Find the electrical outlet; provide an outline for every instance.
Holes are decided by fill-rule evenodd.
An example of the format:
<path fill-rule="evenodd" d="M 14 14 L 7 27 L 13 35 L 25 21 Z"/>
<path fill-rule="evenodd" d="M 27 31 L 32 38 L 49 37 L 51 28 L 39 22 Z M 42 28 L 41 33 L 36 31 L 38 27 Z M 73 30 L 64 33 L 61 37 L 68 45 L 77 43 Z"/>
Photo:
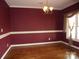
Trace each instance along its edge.
<path fill-rule="evenodd" d="M 1 30 L 2 33 L 4 31 L 2 27 Z"/>
<path fill-rule="evenodd" d="M 51 40 L 50 36 L 48 39 L 49 40 Z"/>
<path fill-rule="evenodd" d="M 7 44 L 7 48 L 9 46 L 8 42 Z"/>

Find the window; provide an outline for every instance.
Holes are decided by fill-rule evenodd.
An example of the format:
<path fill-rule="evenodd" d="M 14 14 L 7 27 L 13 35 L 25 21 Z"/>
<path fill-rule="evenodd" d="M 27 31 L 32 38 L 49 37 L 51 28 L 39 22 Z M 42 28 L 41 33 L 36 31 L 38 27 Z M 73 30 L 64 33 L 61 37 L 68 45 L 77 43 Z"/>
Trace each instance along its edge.
<path fill-rule="evenodd" d="M 78 12 L 73 15 L 69 17 L 67 17 L 66 30 L 66 38 L 69 39 L 71 35 L 71 38 L 75 41 L 79 41 L 79 12 Z"/>

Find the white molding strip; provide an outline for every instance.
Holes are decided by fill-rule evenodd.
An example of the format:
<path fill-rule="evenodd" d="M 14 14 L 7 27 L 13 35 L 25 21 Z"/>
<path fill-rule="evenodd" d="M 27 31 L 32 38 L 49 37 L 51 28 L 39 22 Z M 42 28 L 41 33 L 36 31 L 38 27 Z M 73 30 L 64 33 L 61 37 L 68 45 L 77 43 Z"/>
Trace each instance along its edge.
<path fill-rule="evenodd" d="M 24 44 L 20 44 L 12 45 L 9 47 L 1 58 L 1 59 L 5 59 L 4 58 L 10 50 L 12 47 L 24 46 L 28 46 L 37 45 L 50 44 L 56 43 L 60 43 L 62 41 L 55 41 L 51 42 L 47 42 L 35 43 Z"/>
<path fill-rule="evenodd" d="M 1 59 L 5 59 L 4 58 L 10 50 L 12 47 L 13 46 L 9 46 L 9 47 L 1 58 Z"/>
<path fill-rule="evenodd" d="M 61 43 L 61 41 L 53 41 L 51 42 L 46 42 L 36 43 L 32 43 L 24 44 L 20 44 L 10 45 L 13 47 L 23 46 L 27 46 L 38 45 L 50 44 L 57 43 Z"/>
<path fill-rule="evenodd" d="M 79 50 L 79 47 L 75 46 L 76 45 L 71 45 L 71 48 L 72 47 Z M 67 42 L 62 41 L 60 42 L 66 45 L 70 46 Z"/>
<path fill-rule="evenodd" d="M 64 32 L 64 30 L 41 30 L 39 31 L 20 31 L 10 32 L 0 35 L 0 39 L 4 38 L 12 34 L 30 34 L 43 33 L 53 33 L 60 32 Z"/>
<path fill-rule="evenodd" d="M 29 34 L 42 33 L 50 33 L 61 32 L 65 32 L 62 30 L 44 30 L 46 31 L 42 30 L 44 31 L 20 31 L 10 32 L 0 35 L 0 39 L 1 39 L 8 36 L 12 34 Z"/>
<path fill-rule="evenodd" d="M 22 6 L 10 5 L 8 4 L 10 8 L 29 8 L 38 9 L 42 9 L 42 7 L 30 6 Z M 63 10 L 60 8 L 54 8 L 54 10 Z"/>
<path fill-rule="evenodd" d="M 38 45 L 49 44 L 58 43 L 62 43 L 66 45 L 70 46 L 69 44 L 63 41 L 53 41 L 51 42 L 47 42 L 37 43 L 33 43 L 23 44 L 19 44 L 11 45 L 12 47 L 25 46 Z M 72 47 L 76 49 L 79 49 L 79 47 L 78 47 L 74 45 L 71 46 Z"/>
<path fill-rule="evenodd" d="M 29 6 L 20 6 L 12 5 L 10 6 L 9 4 L 9 7 L 16 8 L 32 8 L 41 9 L 43 7 L 39 7 Z"/>
<path fill-rule="evenodd" d="M 0 39 L 4 39 L 3 38 L 8 36 L 12 33 L 9 32 L 1 35 L 0 34 Z"/>
<path fill-rule="evenodd" d="M 64 32 L 64 30 L 42 30 L 38 31 L 19 31 L 11 32 L 11 34 L 31 34 L 42 33 L 53 33 L 60 32 Z"/>

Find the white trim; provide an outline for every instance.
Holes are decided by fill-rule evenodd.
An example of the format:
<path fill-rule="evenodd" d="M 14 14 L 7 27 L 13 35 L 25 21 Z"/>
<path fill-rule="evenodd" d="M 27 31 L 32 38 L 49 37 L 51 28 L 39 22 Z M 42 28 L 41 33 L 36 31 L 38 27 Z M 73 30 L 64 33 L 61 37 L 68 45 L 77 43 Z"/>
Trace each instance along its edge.
<path fill-rule="evenodd" d="M 72 41 L 79 42 L 79 39 L 72 39 Z M 70 38 L 67 38 L 67 40 L 70 40 Z"/>
<path fill-rule="evenodd" d="M 62 43 L 66 45 L 70 46 L 69 44 L 63 41 L 55 41 L 51 42 L 47 42 L 37 43 L 32 43 L 24 44 L 20 44 L 10 45 L 13 47 L 23 46 L 27 46 L 36 45 L 48 44 L 57 43 Z M 79 47 L 78 47 L 74 45 L 71 46 L 72 47 L 76 49 L 79 49 Z"/>
<path fill-rule="evenodd" d="M 24 46 L 27 46 L 38 45 L 48 44 L 59 43 L 62 41 L 54 41 L 52 42 L 47 42 L 37 43 L 33 43 L 25 44 L 21 44 L 11 45 L 4 54 L 1 58 L 1 59 L 5 59 L 4 58 L 10 50 L 12 47 Z"/>
<path fill-rule="evenodd" d="M 32 6 L 20 6 L 12 5 L 10 6 L 9 4 L 9 7 L 16 8 L 31 8 L 42 9 L 42 7 L 38 7 Z"/>
<path fill-rule="evenodd" d="M 11 34 L 31 34 L 42 33 L 53 33 L 60 32 L 64 32 L 64 30 L 42 30 L 38 31 L 19 31 L 11 32 Z"/>
<path fill-rule="evenodd" d="M 64 32 L 64 30 L 41 30 L 39 31 L 20 31 L 10 32 L 0 35 L 0 39 L 4 38 L 12 34 L 30 34 L 43 33 L 51 33 L 60 32 Z"/>
<path fill-rule="evenodd" d="M 72 39 L 73 41 L 78 42 L 79 42 L 79 39 Z"/>
<path fill-rule="evenodd" d="M 10 50 L 12 47 L 11 45 L 6 51 L 2 57 L 0 58 L 3 59 L 4 59 L 4 58 Z"/>
<path fill-rule="evenodd" d="M 38 9 L 42 9 L 44 7 L 42 7 L 38 6 L 40 7 L 32 6 L 19 6 L 13 5 L 9 5 L 10 8 L 29 8 Z M 60 8 L 54 8 L 54 10 L 63 10 Z"/>
<path fill-rule="evenodd" d="M 67 42 L 62 41 L 60 42 L 66 45 L 70 46 Z M 75 46 L 76 45 L 71 45 L 71 47 L 76 48 L 74 49 L 79 49 L 79 47 Z"/>
<path fill-rule="evenodd" d="M 23 46 L 27 46 L 38 45 L 50 44 L 56 43 L 60 43 L 62 41 L 54 41 L 52 42 L 46 42 L 36 43 L 32 43 L 24 44 L 20 44 L 10 45 L 13 47 Z"/>
<path fill-rule="evenodd" d="M 0 39 L 1 39 L 10 35 L 12 33 L 9 32 L 1 35 L 0 34 Z"/>

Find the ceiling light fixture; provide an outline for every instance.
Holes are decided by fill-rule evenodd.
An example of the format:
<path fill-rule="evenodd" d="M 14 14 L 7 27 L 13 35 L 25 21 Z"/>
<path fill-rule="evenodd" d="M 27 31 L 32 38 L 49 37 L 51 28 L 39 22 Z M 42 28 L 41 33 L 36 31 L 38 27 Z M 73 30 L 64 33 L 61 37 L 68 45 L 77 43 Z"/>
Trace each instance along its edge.
<path fill-rule="evenodd" d="M 53 11 L 54 8 L 48 5 L 48 0 L 46 0 L 46 1 L 43 7 L 43 11 L 47 14 Z"/>

